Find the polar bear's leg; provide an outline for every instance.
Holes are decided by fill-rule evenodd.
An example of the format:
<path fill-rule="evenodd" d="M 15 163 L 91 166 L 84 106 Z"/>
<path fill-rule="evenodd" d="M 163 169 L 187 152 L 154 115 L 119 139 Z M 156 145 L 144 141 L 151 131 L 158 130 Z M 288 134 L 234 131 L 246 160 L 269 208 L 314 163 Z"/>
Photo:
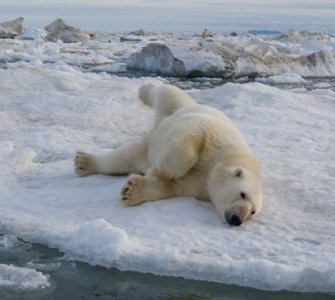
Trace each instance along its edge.
<path fill-rule="evenodd" d="M 139 97 L 143 102 L 146 105 L 152 108 L 156 111 L 156 124 L 158 124 L 163 118 L 172 114 L 177 110 L 184 107 L 191 106 L 195 105 L 197 103 L 187 93 L 176 87 L 171 85 L 156 85 L 149 83 L 143 85 L 140 89 L 139 93 Z"/>
<path fill-rule="evenodd" d="M 118 175 L 134 173 L 145 173 L 148 166 L 147 157 L 147 146 L 146 139 L 143 139 L 142 141 L 130 144 L 101 155 L 94 155 L 83 152 L 77 152 L 75 158 L 75 171 L 78 176 L 85 176 L 99 173 L 113 175 Z"/>
<path fill-rule="evenodd" d="M 193 133 L 192 125 L 187 122 L 180 129 L 179 137 L 177 141 L 173 142 L 167 141 L 162 141 L 162 148 L 161 152 L 157 157 L 153 166 L 155 167 L 158 173 L 163 175 L 168 178 L 173 179 L 177 179 L 182 177 L 188 173 L 192 167 L 196 164 L 203 149 L 205 141 L 202 133 Z"/>
<path fill-rule="evenodd" d="M 162 177 L 154 176 L 149 172 L 149 174 L 144 176 L 138 175 L 130 175 L 127 181 L 123 187 L 121 191 L 120 197 L 123 204 L 130 206 L 136 205 L 140 204 L 144 202 L 162 199 L 169 198 L 177 195 L 176 193 L 175 182 L 166 178 Z"/>
<path fill-rule="evenodd" d="M 198 161 L 199 155 L 198 149 L 191 146 L 186 143 L 182 145 L 170 145 L 170 151 L 165 151 L 156 165 L 157 170 L 162 174 L 167 177 L 173 179 L 177 179 L 183 177 L 196 163 Z"/>

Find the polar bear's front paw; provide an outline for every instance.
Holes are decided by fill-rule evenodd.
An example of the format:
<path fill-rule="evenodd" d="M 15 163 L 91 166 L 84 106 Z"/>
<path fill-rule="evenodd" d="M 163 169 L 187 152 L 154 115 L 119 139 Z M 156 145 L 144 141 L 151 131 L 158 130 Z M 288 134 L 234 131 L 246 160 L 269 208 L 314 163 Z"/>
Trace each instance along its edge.
<path fill-rule="evenodd" d="M 75 171 L 78 176 L 85 176 L 96 173 L 95 163 L 92 155 L 84 152 L 78 151 L 75 156 Z"/>
<path fill-rule="evenodd" d="M 130 176 L 125 184 L 122 189 L 121 192 L 120 196 L 122 203 L 128 206 L 134 206 L 146 201 L 144 198 L 144 194 L 145 180 L 144 176 L 138 175 L 130 175 Z"/>

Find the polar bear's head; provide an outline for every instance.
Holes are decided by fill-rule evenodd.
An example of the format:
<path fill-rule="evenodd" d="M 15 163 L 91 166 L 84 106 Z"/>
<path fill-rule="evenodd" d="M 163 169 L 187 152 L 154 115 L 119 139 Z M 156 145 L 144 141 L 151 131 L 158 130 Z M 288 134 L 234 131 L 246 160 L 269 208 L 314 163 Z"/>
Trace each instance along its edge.
<path fill-rule="evenodd" d="M 220 170 L 211 176 L 208 184 L 210 197 L 222 219 L 226 220 L 231 225 L 239 226 L 246 220 L 256 215 L 261 211 L 263 204 L 263 198 L 259 182 L 259 173 L 247 169 L 242 167 L 228 167 Z"/>

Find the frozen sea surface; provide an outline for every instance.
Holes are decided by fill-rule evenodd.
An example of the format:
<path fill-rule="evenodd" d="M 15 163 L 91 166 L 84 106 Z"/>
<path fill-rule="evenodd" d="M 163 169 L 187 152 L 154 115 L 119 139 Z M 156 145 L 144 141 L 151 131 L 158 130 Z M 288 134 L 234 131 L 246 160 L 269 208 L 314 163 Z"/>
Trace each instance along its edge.
<path fill-rule="evenodd" d="M 26 241 L 44 244 L 62 251 L 65 261 L 75 260 L 95 266 L 221 283 L 274 291 L 284 290 L 306 292 L 335 293 L 334 180 L 335 173 L 334 154 L 335 99 L 333 69 L 335 62 L 333 51 L 334 37 L 328 34 L 290 32 L 278 38 L 245 35 L 234 37 L 222 35 L 206 42 L 207 51 L 220 51 L 227 46 L 242 54 L 228 67 L 237 66 L 258 71 L 257 75 L 233 78 L 215 77 L 161 77 L 154 72 L 132 71 L 127 69 L 128 58 L 156 39 L 173 50 L 192 68 L 203 62 L 202 68 L 206 68 L 208 55 L 200 55 L 205 50 L 196 53 L 198 61 L 190 61 L 190 49 L 203 42 L 198 36 L 190 35 L 152 34 L 131 42 L 132 35 L 100 33 L 91 42 L 72 44 L 44 42 L 44 31 L 37 29 L 13 40 L 0 40 L 0 195 L 0 233 L 5 234 L 0 243 L 0 248 L 13 249 L 21 244 L 17 237 Z M 243 133 L 262 164 L 262 181 L 265 197 L 264 211 L 259 217 L 239 228 L 232 228 L 220 220 L 212 205 L 189 198 L 168 199 L 128 208 L 122 207 L 118 195 L 125 178 L 98 175 L 79 179 L 73 173 L 73 156 L 77 149 L 101 154 L 148 131 L 152 123 L 153 112 L 141 105 L 137 98 L 138 88 L 146 81 L 171 82 L 187 90 L 197 101 L 222 109 L 234 121 Z M 7 288 L 50 289 L 53 285 L 49 271 L 35 263 L 15 264 L 10 259 L 0 263 L 0 283 Z M 286 72 L 260 58 L 264 55 L 276 55 L 279 48 L 289 68 Z M 313 57 L 314 64 L 305 63 L 303 58 L 295 62 L 296 57 Z M 245 53 L 249 53 L 253 60 L 245 62 Z M 120 42 L 121 37 L 129 38 L 129 42 Z"/>

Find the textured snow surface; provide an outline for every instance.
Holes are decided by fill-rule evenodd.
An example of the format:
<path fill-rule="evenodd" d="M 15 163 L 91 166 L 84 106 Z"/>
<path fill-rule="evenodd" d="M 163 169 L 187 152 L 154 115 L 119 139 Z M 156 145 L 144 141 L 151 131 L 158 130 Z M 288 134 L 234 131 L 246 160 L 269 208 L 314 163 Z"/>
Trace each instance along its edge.
<path fill-rule="evenodd" d="M 83 73 L 70 66 L 59 65 L 59 68 L 38 64 L 34 66 L 17 66 L 0 72 L 1 91 L 0 98 L 0 232 L 59 248 L 70 258 L 108 267 L 226 283 L 232 283 L 261 289 L 335 292 L 335 265 L 334 178 L 335 174 L 334 147 L 335 92 L 326 89 L 303 93 L 292 93 L 258 83 L 232 84 L 209 90 L 190 90 L 191 94 L 200 102 L 222 109 L 230 116 L 244 134 L 262 164 L 262 183 L 264 192 L 265 206 L 261 215 L 238 228 L 229 226 L 221 221 L 212 204 L 189 198 L 176 198 L 148 203 L 135 207 L 122 207 L 118 195 L 125 178 L 99 175 L 83 178 L 75 177 L 73 170 L 73 158 L 75 150 L 102 153 L 147 131 L 153 119 L 153 112 L 142 106 L 137 99 L 138 88 L 146 79 L 131 79 L 114 77 L 106 74 Z M 46 278 L 33 271 L 0 264 L 0 274 L 14 274 L 15 285 L 23 285 L 20 278 L 46 286 Z"/>

